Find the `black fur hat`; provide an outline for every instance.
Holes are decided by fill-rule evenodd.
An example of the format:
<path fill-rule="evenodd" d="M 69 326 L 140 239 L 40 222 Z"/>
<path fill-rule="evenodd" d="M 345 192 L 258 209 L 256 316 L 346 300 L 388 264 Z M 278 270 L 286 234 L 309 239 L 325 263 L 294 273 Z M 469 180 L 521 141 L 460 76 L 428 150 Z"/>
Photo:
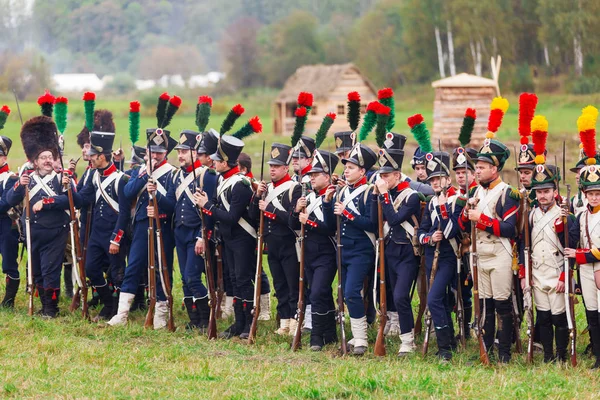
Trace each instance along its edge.
<path fill-rule="evenodd" d="M 112 113 L 110 111 L 102 109 L 94 111 L 94 131 L 99 132 L 104 132 L 115 133 L 115 126 Z M 81 132 L 77 136 L 77 143 L 82 149 L 85 144 L 90 143 L 90 133 L 85 124 Z"/>
<path fill-rule="evenodd" d="M 58 157 L 58 141 L 56 124 L 52 118 L 44 116 L 39 116 L 30 119 L 23 124 L 21 131 L 20 136 L 25 154 L 29 161 L 33 161 L 44 151 L 51 151 L 54 157 Z"/>

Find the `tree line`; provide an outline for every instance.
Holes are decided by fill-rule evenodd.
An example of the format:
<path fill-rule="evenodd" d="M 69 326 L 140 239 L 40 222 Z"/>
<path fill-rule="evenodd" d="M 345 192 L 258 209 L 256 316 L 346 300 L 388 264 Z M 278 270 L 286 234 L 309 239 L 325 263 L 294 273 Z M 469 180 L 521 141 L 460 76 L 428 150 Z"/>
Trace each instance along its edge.
<path fill-rule="evenodd" d="M 574 92 L 600 91 L 600 74 L 596 65 L 600 56 L 600 24 L 596 23 L 600 2 L 596 0 L 233 0 L 222 2 L 210 0 L 39 0 L 32 3 L 10 0 L 0 0 L 4 12 L 0 17 L 0 71 L 0 90 L 6 89 L 6 81 L 14 79 L 15 69 L 30 70 L 42 75 L 46 72 L 86 72 L 155 79 L 166 74 L 180 74 L 184 77 L 213 70 L 228 72 L 228 85 L 233 90 L 261 86 L 280 87 L 298 67 L 305 64 L 354 62 L 375 84 L 393 86 L 426 82 L 463 71 L 490 76 L 490 57 L 501 55 L 504 61 L 501 77 L 516 91 L 529 89 L 536 77 L 567 76 Z M 6 76 L 7 64 L 12 75 Z M 10 60 L 20 56 L 20 62 Z"/>

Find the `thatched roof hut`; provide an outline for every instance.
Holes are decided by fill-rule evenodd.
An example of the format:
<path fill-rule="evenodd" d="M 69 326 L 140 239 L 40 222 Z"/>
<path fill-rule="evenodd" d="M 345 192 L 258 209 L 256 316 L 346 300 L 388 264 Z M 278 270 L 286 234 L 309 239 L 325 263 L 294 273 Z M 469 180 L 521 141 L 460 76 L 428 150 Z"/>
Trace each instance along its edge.
<path fill-rule="evenodd" d="M 474 108 L 477 112 L 477 119 L 471 141 L 473 147 L 482 141 L 487 129 L 487 121 L 490 111 L 490 104 L 494 97 L 499 95 L 498 84 L 496 80 L 468 74 L 462 73 L 454 76 L 434 81 L 431 86 L 435 89 L 432 136 L 434 140 L 441 139 L 446 146 L 457 146 L 459 133 L 466 108 Z"/>
<path fill-rule="evenodd" d="M 371 82 L 352 63 L 335 65 L 312 65 L 300 67 L 286 82 L 283 88 L 275 100 L 273 108 L 273 129 L 275 134 L 291 135 L 295 120 L 294 114 L 296 109 L 298 93 L 303 92 L 311 92 L 314 97 L 314 103 L 305 130 L 310 136 L 316 132 L 326 114 L 330 112 L 336 113 L 337 117 L 331 129 L 332 132 L 349 129 L 346 119 L 347 97 L 348 92 L 357 91 L 361 96 L 362 113 L 364 113 L 368 103 L 377 99 L 377 91 Z"/>

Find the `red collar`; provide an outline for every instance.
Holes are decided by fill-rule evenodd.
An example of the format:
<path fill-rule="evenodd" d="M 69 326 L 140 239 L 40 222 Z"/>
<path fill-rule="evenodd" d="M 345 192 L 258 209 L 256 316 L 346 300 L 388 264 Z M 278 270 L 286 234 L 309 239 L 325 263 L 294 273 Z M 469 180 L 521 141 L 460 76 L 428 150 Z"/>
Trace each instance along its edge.
<path fill-rule="evenodd" d="M 250 179 L 254 179 L 254 177 L 251 171 L 250 172 L 249 171 L 246 175 L 244 175 Z"/>
<path fill-rule="evenodd" d="M 311 170 L 312 166 L 312 165 L 309 164 L 308 166 L 304 168 L 301 172 L 302 177 L 303 176 L 307 175 L 310 170 Z"/>
<path fill-rule="evenodd" d="M 154 167 L 154 171 L 155 170 L 159 168 L 165 164 L 166 164 L 168 160 L 165 157 L 165 159 Z"/>
<path fill-rule="evenodd" d="M 447 196 L 452 196 L 456 194 L 456 188 L 452 186 L 450 186 L 447 191 Z"/>
<path fill-rule="evenodd" d="M 474 179 L 469 186 L 469 191 L 474 188 L 477 187 L 477 183 Z M 465 194 L 466 192 L 465 190 L 461 185 L 460 190 L 460 194 Z"/>
<path fill-rule="evenodd" d="M 318 193 L 318 197 L 324 195 L 326 192 L 328 188 L 327 185 L 326 187 L 319 191 Z"/>
<path fill-rule="evenodd" d="M 283 178 L 276 182 L 273 182 L 273 186 L 276 187 L 277 187 L 282 184 L 286 182 L 291 180 L 291 178 L 289 174 L 286 174 Z"/>
<path fill-rule="evenodd" d="M 196 160 L 193 165 L 194 168 L 193 169 L 196 169 L 200 167 L 201 165 L 200 161 L 198 160 Z M 188 166 L 187 168 L 186 166 L 185 172 L 189 173 L 193 172 L 192 171 L 192 166 Z"/>
<path fill-rule="evenodd" d="M 396 188 L 397 191 L 400 192 L 410 187 L 410 183 L 408 181 L 404 181 L 404 182 L 399 183 Z"/>
<path fill-rule="evenodd" d="M 223 178 L 226 179 L 227 179 L 235 174 L 240 173 L 239 166 L 237 166 L 223 173 L 222 174 Z"/>
<path fill-rule="evenodd" d="M 8 172 L 9 171 L 9 167 L 7 163 L 5 163 L 0 169 L 0 173 Z"/>
<path fill-rule="evenodd" d="M 363 178 L 358 181 L 354 184 L 350 185 L 351 184 L 347 185 L 352 189 L 354 189 L 362 185 L 367 183 L 367 178 L 365 175 Z"/>
<path fill-rule="evenodd" d="M 102 175 L 105 177 L 108 176 L 114 172 L 118 170 L 117 169 L 114 163 L 111 163 L 107 168 L 102 171 Z"/>

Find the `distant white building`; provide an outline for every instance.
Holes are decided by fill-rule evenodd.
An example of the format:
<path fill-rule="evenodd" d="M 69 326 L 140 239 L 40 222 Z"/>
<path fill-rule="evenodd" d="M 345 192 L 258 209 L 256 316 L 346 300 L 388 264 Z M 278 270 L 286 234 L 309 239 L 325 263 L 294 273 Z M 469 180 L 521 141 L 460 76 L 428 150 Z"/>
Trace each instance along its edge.
<path fill-rule="evenodd" d="M 66 74 L 57 74 L 53 75 L 54 86 L 55 86 L 57 92 L 71 92 L 94 91 L 100 91 L 104 88 L 105 84 L 95 73 L 68 73 Z"/>

